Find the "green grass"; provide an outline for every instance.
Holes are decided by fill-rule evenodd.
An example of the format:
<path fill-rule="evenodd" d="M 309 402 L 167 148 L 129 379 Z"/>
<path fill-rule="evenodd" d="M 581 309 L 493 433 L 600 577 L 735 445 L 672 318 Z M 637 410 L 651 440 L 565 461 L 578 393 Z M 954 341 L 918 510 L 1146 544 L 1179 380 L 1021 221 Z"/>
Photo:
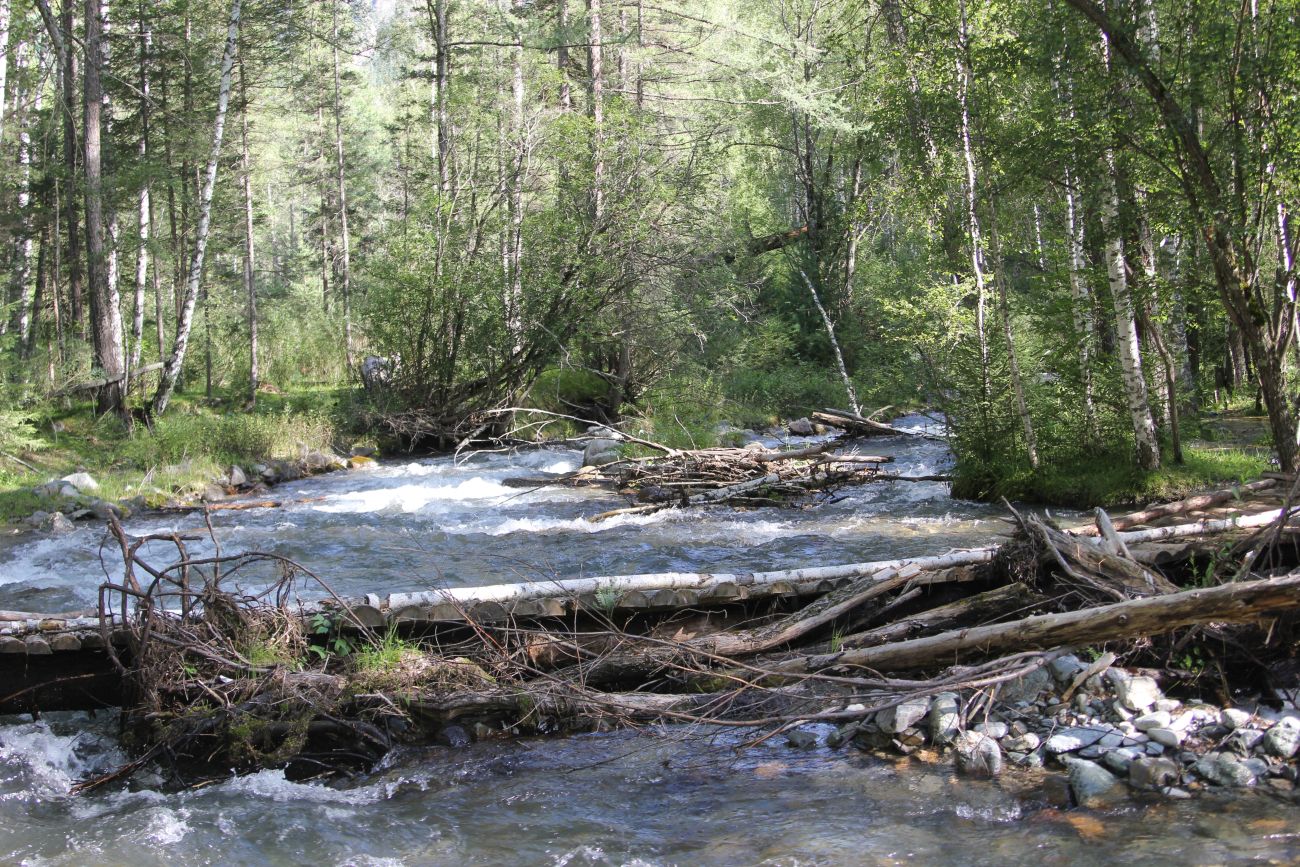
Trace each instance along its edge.
<path fill-rule="evenodd" d="M 88 403 L 64 408 L 43 407 L 28 413 L 30 432 L 24 439 L 21 452 L 0 453 L 0 521 L 13 521 L 55 505 L 32 493 L 32 487 L 79 470 L 89 472 L 100 485 L 99 498 L 115 501 L 142 495 L 158 498 L 197 491 L 235 464 L 245 466 L 274 459 L 296 458 L 303 447 L 313 450 L 330 448 L 341 437 L 339 391 L 332 389 L 305 389 L 300 393 L 260 396 L 257 408 L 249 412 L 228 410 L 238 399 L 209 401 L 178 398 L 166 415 L 156 421 L 152 433 L 139 425 L 131 432 L 116 417 L 95 417 Z"/>
<path fill-rule="evenodd" d="M 1239 449 L 1185 448 L 1185 461 L 1181 466 L 1169 463 L 1157 470 L 1148 472 L 1137 469 L 1127 454 L 1102 453 L 1069 461 L 1044 461 L 1036 471 L 1027 468 L 975 471 L 959 466 L 953 488 L 953 496 L 993 501 L 1005 496 L 1008 500 L 1081 508 L 1118 506 L 1179 499 L 1199 490 L 1254 479 L 1269 468 L 1267 457 Z"/>

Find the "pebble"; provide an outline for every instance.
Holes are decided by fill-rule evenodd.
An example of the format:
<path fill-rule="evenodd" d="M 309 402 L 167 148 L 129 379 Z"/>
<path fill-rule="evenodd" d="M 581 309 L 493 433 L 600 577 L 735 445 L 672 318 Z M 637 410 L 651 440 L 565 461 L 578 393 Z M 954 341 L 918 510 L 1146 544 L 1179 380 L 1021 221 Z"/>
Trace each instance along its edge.
<path fill-rule="evenodd" d="M 1037 734 L 1027 731 L 1022 734 L 1017 735 L 1004 741 L 1002 745 L 1006 750 L 1011 751 L 1028 753 L 1036 750 L 1042 743 L 1041 739 Z"/>
<path fill-rule="evenodd" d="M 1071 752 L 1096 743 L 1107 733 L 1104 729 L 1079 727 L 1071 727 L 1063 730 L 1049 737 L 1043 746 L 1048 753 L 1058 754 Z"/>
<path fill-rule="evenodd" d="M 1226 707 L 1219 711 L 1219 723 L 1230 729 L 1236 729 L 1243 728 L 1252 720 L 1252 715 L 1238 707 Z"/>
<path fill-rule="evenodd" d="M 1133 725 L 1139 730 L 1145 732 L 1155 728 L 1168 728 L 1172 722 L 1172 718 L 1169 712 L 1163 711 L 1156 711 L 1139 717 L 1134 720 Z"/>
<path fill-rule="evenodd" d="M 1168 727 L 1157 727 L 1149 730 L 1146 733 L 1153 741 L 1165 747 L 1175 749 L 1181 746 L 1185 734 Z"/>
<path fill-rule="evenodd" d="M 1004 722 L 998 721 L 993 721 L 977 724 L 973 729 L 978 732 L 999 740 L 1007 736 L 1009 729 L 1008 725 Z"/>

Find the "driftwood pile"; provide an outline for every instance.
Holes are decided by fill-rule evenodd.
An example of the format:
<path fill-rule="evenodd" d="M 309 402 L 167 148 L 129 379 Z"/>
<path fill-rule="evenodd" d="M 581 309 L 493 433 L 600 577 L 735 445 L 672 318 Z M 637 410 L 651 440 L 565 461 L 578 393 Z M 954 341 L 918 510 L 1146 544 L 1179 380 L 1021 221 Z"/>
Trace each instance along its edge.
<path fill-rule="evenodd" d="M 1129 533 L 1114 529 L 1128 522 L 1099 514 L 1095 534 L 1065 532 L 1045 519 L 1012 513 L 1014 535 L 995 551 L 964 552 L 859 570 L 853 580 L 811 602 L 769 599 L 655 614 L 589 607 L 559 615 L 480 624 L 464 613 L 454 622 L 414 624 L 378 635 L 337 599 L 336 615 L 304 618 L 294 593 L 302 583 L 324 584 L 292 560 L 255 553 L 195 558 L 175 536 L 178 561 L 160 569 L 139 559 L 140 542 L 115 527 L 125 566 L 123 580 L 104 585 L 100 606 L 104 623 L 128 623 L 132 642 L 118 657 L 131 687 L 122 725 L 139 757 L 121 771 L 83 784 L 90 789 L 157 762 L 183 782 L 278 765 L 298 777 L 368 768 L 398 742 L 570 731 L 660 721 L 748 727 L 761 739 L 812 720 L 854 724 L 908 701 L 950 690 L 991 690 L 1038 668 L 1073 647 L 1100 646 L 1177 679 L 1176 657 L 1196 642 L 1216 682 L 1230 689 L 1262 689 L 1276 661 L 1295 657 L 1300 580 L 1290 506 L 1244 521 L 1202 522 Z M 278 573 L 255 594 L 239 589 L 240 576 L 261 566 Z M 1177 548 L 1145 549 L 1156 538 L 1183 540 Z"/>
<path fill-rule="evenodd" d="M 533 488 L 556 484 L 579 486 L 599 485 L 622 492 L 637 504 L 596 514 L 589 519 L 596 523 L 619 515 L 644 514 L 668 508 L 724 504 L 744 508 L 786 505 L 805 502 L 810 495 L 831 496 L 844 487 L 875 481 L 951 481 L 947 475 L 907 476 L 882 472 L 882 465 L 893 462 L 893 456 L 858 452 L 857 439 L 881 436 L 925 436 L 853 414 L 829 409 L 813 415 L 821 423 L 842 431 L 837 437 L 811 445 L 789 449 L 769 449 L 756 442 L 742 448 L 677 449 L 636 437 L 621 435 L 631 448 L 654 453 L 648 456 L 622 457 L 554 479 L 512 479 L 505 482 L 512 487 Z"/>

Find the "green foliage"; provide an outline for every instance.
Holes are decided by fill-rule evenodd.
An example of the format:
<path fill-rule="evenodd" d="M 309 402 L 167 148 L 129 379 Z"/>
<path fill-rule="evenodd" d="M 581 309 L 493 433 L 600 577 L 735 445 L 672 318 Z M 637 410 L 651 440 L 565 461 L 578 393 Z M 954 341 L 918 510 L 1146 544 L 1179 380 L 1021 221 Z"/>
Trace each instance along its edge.
<path fill-rule="evenodd" d="M 1022 464 L 1011 465 L 959 464 L 953 486 L 953 494 L 958 497 L 991 500 L 998 498 L 1072 507 L 1116 506 L 1177 499 L 1212 486 L 1248 481 L 1266 470 L 1267 462 L 1260 456 L 1233 450 L 1208 450 L 1189 448 L 1183 465 L 1168 464 L 1157 470 L 1146 472 L 1135 467 L 1127 452 L 1097 452 L 1065 461 L 1046 461 L 1035 471 Z"/>

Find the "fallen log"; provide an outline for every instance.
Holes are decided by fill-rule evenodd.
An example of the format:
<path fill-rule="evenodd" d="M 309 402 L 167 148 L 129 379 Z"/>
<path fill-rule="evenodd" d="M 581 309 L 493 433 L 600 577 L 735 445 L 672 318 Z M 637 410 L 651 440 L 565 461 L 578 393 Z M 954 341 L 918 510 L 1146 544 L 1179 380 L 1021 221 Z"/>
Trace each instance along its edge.
<path fill-rule="evenodd" d="M 1300 608 L 1300 571 L 1279 578 L 1235 583 L 1131 600 L 1083 610 L 1033 616 L 1008 623 L 948 631 L 939 635 L 885 645 L 796 658 L 774 665 L 775 670 L 788 674 L 814 673 L 829 668 L 862 668 L 882 673 L 948 665 L 973 657 L 1013 650 L 1020 651 L 1124 640 L 1166 633 L 1185 626 L 1215 622 L 1249 622 L 1284 611 Z"/>
<path fill-rule="evenodd" d="M 1023 613 L 1046 602 L 1046 598 L 1018 581 L 1007 585 L 905 617 L 881 626 L 844 636 L 839 643 L 840 648 L 870 647 L 909 639 L 966 623 L 985 623 L 1015 613 Z"/>
<path fill-rule="evenodd" d="M 1277 485 L 1278 480 L 1265 473 L 1265 478 L 1230 488 L 1190 497 L 1177 501 L 1159 505 L 1113 518 L 1111 522 L 1116 530 L 1125 530 L 1163 518 L 1203 509 L 1241 499 L 1242 493 L 1252 493 L 1267 490 Z M 1086 527 L 1071 531 L 1078 535 L 1098 535 L 1101 531 L 1096 527 Z"/>

